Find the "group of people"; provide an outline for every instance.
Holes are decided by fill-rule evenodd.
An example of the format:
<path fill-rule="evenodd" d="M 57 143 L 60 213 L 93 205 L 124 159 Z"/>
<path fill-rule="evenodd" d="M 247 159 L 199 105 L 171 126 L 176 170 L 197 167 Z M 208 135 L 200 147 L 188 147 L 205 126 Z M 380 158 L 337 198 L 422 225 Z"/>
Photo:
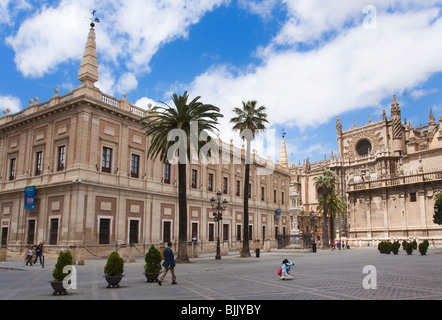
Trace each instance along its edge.
<path fill-rule="evenodd" d="M 337 248 L 338 250 L 345 249 L 350 249 L 349 243 L 344 241 L 342 241 L 342 244 L 339 240 L 336 242 L 331 241 L 330 243 L 330 247 L 332 251 L 336 249 Z"/>
<path fill-rule="evenodd" d="M 37 246 L 36 247 L 34 252 L 34 250 L 32 245 L 27 249 L 26 256 L 26 265 L 27 267 L 29 263 L 32 267 L 37 261 L 38 258 L 41 266 L 42 263 L 43 249 L 43 244 L 41 243 Z M 33 262 L 33 259 L 34 253 L 35 253 L 35 258 Z"/>

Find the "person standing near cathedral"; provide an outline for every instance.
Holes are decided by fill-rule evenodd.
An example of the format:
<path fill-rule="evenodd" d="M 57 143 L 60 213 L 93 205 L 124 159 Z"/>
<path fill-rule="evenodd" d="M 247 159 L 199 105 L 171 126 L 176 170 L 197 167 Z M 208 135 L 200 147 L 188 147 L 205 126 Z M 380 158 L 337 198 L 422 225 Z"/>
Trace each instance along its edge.
<path fill-rule="evenodd" d="M 169 270 L 171 271 L 172 279 L 172 284 L 177 284 L 176 280 L 176 276 L 174 271 L 175 265 L 175 261 L 173 252 L 171 248 L 172 244 L 172 242 L 168 242 L 168 247 L 164 249 L 163 253 L 165 259 L 162 265 L 164 268 L 163 272 L 160 277 L 157 283 L 161 286 Z"/>

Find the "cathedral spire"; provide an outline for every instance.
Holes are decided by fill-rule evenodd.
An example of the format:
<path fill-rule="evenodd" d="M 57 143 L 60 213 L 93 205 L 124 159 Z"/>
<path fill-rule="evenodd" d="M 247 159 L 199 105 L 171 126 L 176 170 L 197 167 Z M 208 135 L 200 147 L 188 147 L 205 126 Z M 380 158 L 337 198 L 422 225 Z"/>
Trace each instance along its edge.
<path fill-rule="evenodd" d="M 88 35 L 88 38 L 82 60 L 80 69 L 78 73 L 78 79 L 84 84 L 88 87 L 94 87 L 94 83 L 99 80 L 98 66 L 96 46 L 96 39 L 94 27 L 95 26 L 94 22 L 99 22 L 99 19 L 93 17 L 91 20 L 91 28 Z M 95 16 L 95 10 L 91 13 Z"/>
<path fill-rule="evenodd" d="M 434 115 L 432 111 L 432 109 L 430 109 L 429 122 L 427 122 L 431 125 L 435 125 L 436 123 Z"/>

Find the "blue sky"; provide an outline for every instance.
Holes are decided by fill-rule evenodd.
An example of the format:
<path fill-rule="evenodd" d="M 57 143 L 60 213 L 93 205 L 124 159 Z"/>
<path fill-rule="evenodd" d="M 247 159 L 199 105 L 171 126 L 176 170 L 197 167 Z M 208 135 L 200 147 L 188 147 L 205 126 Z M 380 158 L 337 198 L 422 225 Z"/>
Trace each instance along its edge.
<path fill-rule="evenodd" d="M 267 107 L 270 121 L 268 133 L 260 138 L 265 146 L 255 145 L 261 155 L 279 159 L 281 132 L 285 130 L 289 160 L 293 159 L 296 164 L 309 157 L 311 161 L 321 160 L 337 150 L 336 135 L 336 117 L 340 117 L 344 130 L 367 123 L 370 115 L 372 121 L 380 120 L 385 108 L 388 118 L 393 95 L 397 95 L 404 117 L 415 126 L 427 123 L 431 107 L 437 121 L 442 112 L 442 0 L 332 0 L 270 0 L 266 1 L 236 0 L 131 0 L 125 1 L 75 0 L 44 1 L 22 0 L 0 0 L 0 112 L 9 107 L 15 113 L 27 107 L 31 98 L 38 97 L 40 102 L 49 101 L 57 87 L 62 95 L 73 90 L 79 83 L 77 76 L 88 33 L 90 12 L 95 9 L 101 21 L 96 27 L 100 80 L 96 85 L 104 92 L 121 99 L 124 92 L 130 102 L 144 108 L 149 104 L 168 100 L 173 92 L 180 94 L 187 90 L 192 97 L 201 96 L 201 101 L 219 106 L 225 116 L 220 125 L 220 137 L 227 142 L 232 138 L 239 147 L 241 143 L 228 122 L 232 115 L 232 109 L 247 100 L 256 100 Z"/>

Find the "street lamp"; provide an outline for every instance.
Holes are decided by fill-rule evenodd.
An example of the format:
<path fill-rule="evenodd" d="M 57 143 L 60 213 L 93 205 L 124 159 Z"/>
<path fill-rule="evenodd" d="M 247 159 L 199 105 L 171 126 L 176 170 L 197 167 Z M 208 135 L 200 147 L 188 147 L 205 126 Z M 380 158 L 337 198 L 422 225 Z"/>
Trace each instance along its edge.
<path fill-rule="evenodd" d="M 225 198 L 221 203 L 221 193 L 219 190 L 216 195 L 217 195 L 217 199 L 216 200 L 213 196 L 210 201 L 212 208 L 217 211 L 213 213 L 215 223 L 216 222 L 218 222 L 218 231 L 217 240 L 216 257 L 214 257 L 218 260 L 221 259 L 220 248 L 220 220 L 222 220 L 222 213 L 227 207 L 227 201 Z"/>

